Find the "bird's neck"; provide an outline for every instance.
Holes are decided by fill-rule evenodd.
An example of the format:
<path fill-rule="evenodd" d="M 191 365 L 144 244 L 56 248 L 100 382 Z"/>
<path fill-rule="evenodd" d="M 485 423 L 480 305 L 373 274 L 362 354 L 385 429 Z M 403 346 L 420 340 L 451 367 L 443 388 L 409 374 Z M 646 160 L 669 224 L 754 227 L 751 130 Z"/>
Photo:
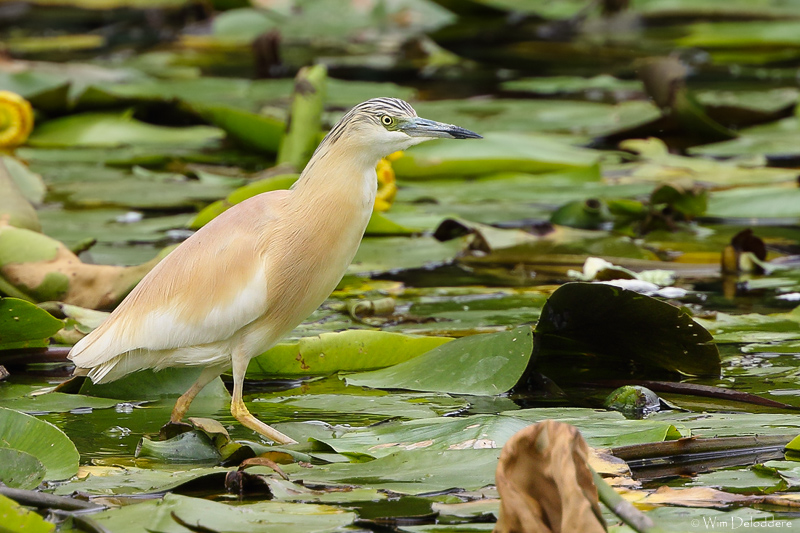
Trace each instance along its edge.
<path fill-rule="evenodd" d="M 363 217 L 367 217 L 371 214 L 374 204 L 377 187 L 375 167 L 380 159 L 355 148 L 349 148 L 341 140 L 334 146 L 315 153 L 293 188 L 296 201 L 309 205 L 318 205 L 331 204 L 338 205 L 340 209 L 354 210 Z"/>

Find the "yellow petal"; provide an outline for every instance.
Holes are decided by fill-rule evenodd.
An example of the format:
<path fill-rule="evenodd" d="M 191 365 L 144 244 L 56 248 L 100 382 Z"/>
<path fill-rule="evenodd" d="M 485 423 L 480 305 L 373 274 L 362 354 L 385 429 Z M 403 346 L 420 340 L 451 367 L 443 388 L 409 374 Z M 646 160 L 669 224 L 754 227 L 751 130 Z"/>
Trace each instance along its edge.
<path fill-rule="evenodd" d="M 380 212 L 387 211 L 390 207 L 397 193 L 397 187 L 395 181 L 395 175 L 388 157 L 381 160 L 380 160 L 376 168 L 378 183 L 378 189 L 375 203 L 374 210 Z M 390 157 L 401 152 L 396 152 L 388 156 Z"/>
<path fill-rule="evenodd" d="M 19 95 L 9 91 L 0 91 L 0 147 L 13 147 L 22 144 L 26 141 L 32 130 L 34 121 L 32 108 L 29 102 Z"/>

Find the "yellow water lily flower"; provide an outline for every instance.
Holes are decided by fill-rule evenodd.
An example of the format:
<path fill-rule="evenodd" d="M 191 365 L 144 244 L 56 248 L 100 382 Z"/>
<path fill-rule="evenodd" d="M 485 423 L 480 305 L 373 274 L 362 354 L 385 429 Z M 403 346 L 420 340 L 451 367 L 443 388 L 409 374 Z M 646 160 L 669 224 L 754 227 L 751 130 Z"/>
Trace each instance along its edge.
<path fill-rule="evenodd" d="M 27 139 L 33 128 L 34 119 L 32 108 L 29 102 L 19 95 L 10 91 L 0 91 L 0 148 L 13 147 L 23 144 Z"/>
<path fill-rule="evenodd" d="M 402 157 L 402 152 L 397 151 L 380 160 L 376 168 L 378 180 L 378 189 L 374 206 L 374 210 L 380 212 L 385 212 L 390 208 L 397 193 L 397 189 L 394 171 L 390 163 Z"/>

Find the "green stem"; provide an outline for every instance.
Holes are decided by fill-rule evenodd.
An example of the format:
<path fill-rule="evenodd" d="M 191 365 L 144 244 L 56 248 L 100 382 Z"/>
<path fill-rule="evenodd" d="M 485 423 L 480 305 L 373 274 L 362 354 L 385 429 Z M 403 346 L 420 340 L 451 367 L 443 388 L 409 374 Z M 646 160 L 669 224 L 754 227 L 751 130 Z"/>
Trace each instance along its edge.
<path fill-rule="evenodd" d="M 663 533 L 663 530 L 655 525 L 652 520 L 617 493 L 611 486 L 607 484 L 597 472 L 590 468 L 600 501 L 627 525 L 639 533 Z"/>

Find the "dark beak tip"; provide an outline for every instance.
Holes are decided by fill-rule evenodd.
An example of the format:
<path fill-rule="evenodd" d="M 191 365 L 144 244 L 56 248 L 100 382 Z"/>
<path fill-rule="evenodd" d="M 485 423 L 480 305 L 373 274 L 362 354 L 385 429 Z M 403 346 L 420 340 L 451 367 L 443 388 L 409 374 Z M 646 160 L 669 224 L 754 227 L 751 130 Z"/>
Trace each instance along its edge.
<path fill-rule="evenodd" d="M 454 139 L 481 139 L 484 138 L 480 135 L 471 131 L 464 129 L 451 132 L 450 133 Z"/>

